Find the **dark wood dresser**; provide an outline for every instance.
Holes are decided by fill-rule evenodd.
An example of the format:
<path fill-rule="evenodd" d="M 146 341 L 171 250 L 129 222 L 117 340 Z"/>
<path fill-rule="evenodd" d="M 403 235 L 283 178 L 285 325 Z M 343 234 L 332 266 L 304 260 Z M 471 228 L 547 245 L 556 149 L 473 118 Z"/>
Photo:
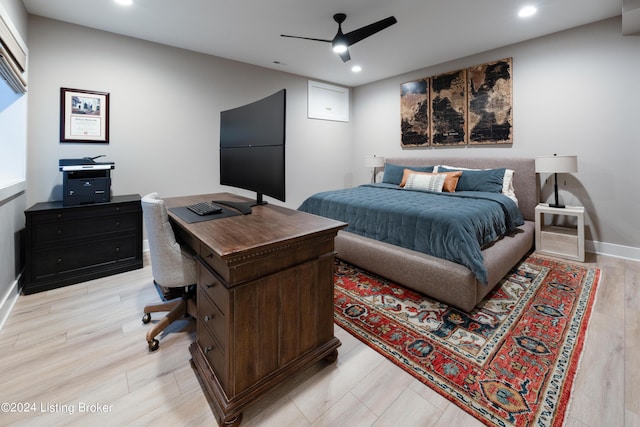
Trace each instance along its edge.
<path fill-rule="evenodd" d="M 142 213 L 139 195 L 112 196 L 111 202 L 72 206 L 63 206 L 62 201 L 38 203 L 25 211 L 26 221 L 26 261 L 23 293 L 31 294 L 122 272 L 142 267 Z"/>
<path fill-rule="evenodd" d="M 282 382 L 321 359 L 335 360 L 340 342 L 334 335 L 333 302 L 334 236 L 347 224 L 274 205 L 253 206 L 253 213 L 189 224 L 170 212 L 170 218 L 179 241 L 193 248 L 199 261 L 197 300 L 198 310 L 196 340 L 190 347 L 193 366 L 220 425 L 236 425 L 240 423 L 242 410 Z M 167 207 L 178 207 L 202 201 L 220 200 L 237 201 L 248 200 L 229 194 L 209 195 L 166 199 Z"/>

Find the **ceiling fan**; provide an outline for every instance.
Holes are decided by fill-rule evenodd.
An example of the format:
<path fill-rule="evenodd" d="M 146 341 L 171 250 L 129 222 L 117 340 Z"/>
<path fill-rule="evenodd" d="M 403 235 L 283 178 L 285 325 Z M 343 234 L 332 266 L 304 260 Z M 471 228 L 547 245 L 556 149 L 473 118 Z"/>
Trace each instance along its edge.
<path fill-rule="evenodd" d="M 333 18 L 338 24 L 338 31 L 333 40 L 297 36 L 281 34 L 282 37 L 296 38 L 300 39 L 318 41 L 331 43 L 334 51 L 340 56 L 344 63 L 351 59 L 349 54 L 348 47 L 396 23 L 396 18 L 392 16 L 344 34 L 340 25 L 346 20 L 347 15 L 343 13 L 336 13 Z"/>

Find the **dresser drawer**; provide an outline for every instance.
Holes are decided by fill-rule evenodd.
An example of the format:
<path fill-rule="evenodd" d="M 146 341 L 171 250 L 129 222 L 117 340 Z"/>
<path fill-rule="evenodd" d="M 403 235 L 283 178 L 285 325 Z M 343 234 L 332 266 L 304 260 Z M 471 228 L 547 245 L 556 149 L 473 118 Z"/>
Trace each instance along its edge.
<path fill-rule="evenodd" d="M 107 217 L 85 218 L 72 221 L 68 220 L 52 222 L 39 223 L 34 225 L 31 237 L 33 247 L 56 243 L 79 238 L 86 239 L 98 235 L 133 230 L 137 229 L 139 218 L 138 213 L 128 213 L 120 215 Z"/>
<path fill-rule="evenodd" d="M 61 273 L 70 272 L 89 267 L 93 268 L 115 263 L 119 261 L 133 259 L 138 256 L 139 248 L 136 234 L 121 236 L 109 239 L 86 241 L 78 244 L 39 249 L 34 249 L 31 256 L 33 279 L 38 280 L 45 277 Z"/>
<path fill-rule="evenodd" d="M 63 221 L 79 219 L 84 219 L 88 217 L 95 218 L 101 216 L 107 216 L 120 214 L 141 212 L 141 206 L 139 201 L 135 202 L 123 203 L 104 203 L 92 205 L 80 205 L 68 207 L 61 209 L 57 209 L 37 211 L 30 212 L 29 216 L 34 223 Z"/>
<path fill-rule="evenodd" d="M 199 268 L 199 274 L 198 287 L 219 309 L 223 313 L 228 313 L 229 301 L 229 292 L 217 276 L 206 264 L 200 263 Z"/>
<path fill-rule="evenodd" d="M 198 328 L 204 327 L 208 330 L 207 334 L 213 334 L 222 348 L 225 349 L 227 340 L 226 321 L 224 313 L 211 301 L 205 291 L 199 286 L 200 290 L 197 297 L 198 311 L 198 317 L 197 322 Z"/>

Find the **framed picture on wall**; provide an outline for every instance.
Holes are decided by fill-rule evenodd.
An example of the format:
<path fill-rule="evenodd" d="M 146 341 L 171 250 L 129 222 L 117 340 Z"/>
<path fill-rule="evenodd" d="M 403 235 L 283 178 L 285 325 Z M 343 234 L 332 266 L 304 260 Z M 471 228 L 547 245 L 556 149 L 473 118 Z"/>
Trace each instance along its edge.
<path fill-rule="evenodd" d="M 103 92 L 65 88 L 61 88 L 60 93 L 60 142 L 109 143 L 109 93 Z"/>

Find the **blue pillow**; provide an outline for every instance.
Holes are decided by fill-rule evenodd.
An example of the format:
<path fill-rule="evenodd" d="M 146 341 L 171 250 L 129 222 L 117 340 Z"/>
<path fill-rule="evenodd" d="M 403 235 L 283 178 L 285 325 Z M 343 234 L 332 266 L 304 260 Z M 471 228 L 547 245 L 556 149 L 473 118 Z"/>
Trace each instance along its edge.
<path fill-rule="evenodd" d="M 476 191 L 498 193 L 502 193 L 503 185 L 503 181 L 506 168 L 497 168 L 499 169 L 475 170 L 462 170 L 462 174 L 459 179 L 456 187 L 456 191 Z M 457 171 L 461 169 L 452 169 L 444 167 L 439 167 L 437 172 L 444 172 Z"/>
<path fill-rule="evenodd" d="M 384 173 L 382 181 L 384 183 L 399 185 L 401 183 L 405 169 L 410 169 L 417 172 L 433 172 L 434 166 L 406 166 L 391 164 L 385 164 L 384 169 Z"/>

